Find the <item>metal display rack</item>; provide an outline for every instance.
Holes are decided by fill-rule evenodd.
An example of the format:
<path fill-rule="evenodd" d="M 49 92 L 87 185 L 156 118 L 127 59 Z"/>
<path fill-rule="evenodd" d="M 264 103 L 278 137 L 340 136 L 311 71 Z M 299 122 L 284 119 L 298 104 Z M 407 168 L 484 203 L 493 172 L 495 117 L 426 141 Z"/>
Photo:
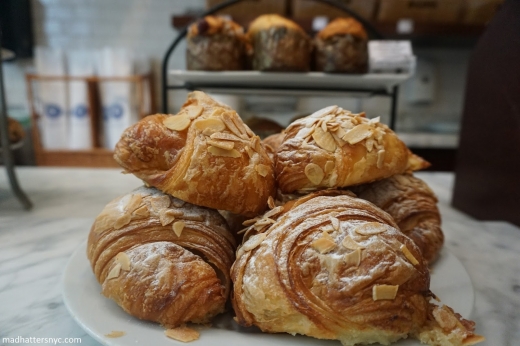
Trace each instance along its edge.
<path fill-rule="evenodd" d="M 169 47 L 163 59 L 162 66 L 162 112 L 168 113 L 169 104 L 168 95 L 168 91 L 182 89 L 191 91 L 196 90 L 209 90 L 217 92 L 225 92 L 236 93 L 239 89 L 241 93 L 250 92 L 274 92 L 278 94 L 286 92 L 295 92 L 323 94 L 323 93 L 344 94 L 362 94 L 370 96 L 385 96 L 391 98 L 389 127 L 395 130 L 395 125 L 397 110 L 398 85 L 394 85 L 389 88 L 380 87 L 376 88 L 365 88 L 342 86 L 317 87 L 313 85 L 289 86 L 271 85 L 263 84 L 258 86 L 247 83 L 242 84 L 238 83 L 234 83 L 231 89 L 229 85 L 212 83 L 206 83 L 200 80 L 196 82 L 184 81 L 180 84 L 168 84 L 168 62 L 174 50 L 187 35 L 188 25 L 181 30 L 181 31 Z M 371 37 L 378 39 L 383 38 L 377 29 L 369 22 L 337 0 L 314 0 L 337 8 L 343 11 L 357 20 L 362 24 Z M 211 8 L 200 16 L 197 20 L 243 1 L 252 1 L 250 0 L 229 0 Z M 271 74 L 276 77 L 277 72 L 261 72 L 264 74 Z"/>
<path fill-rule="evenodd" d="M 25 209 L 29 210 L 33 207 L 31 202 L 21 188 L 17 179 L 14 168 L 14 161 L 12 153 L 13 147 L 9 142 L 8 133 L 8 129 L 7 108 L 5 94 L 2 63 L 3 57 L 0 51 L 0 141 L 0 153 L 2 157 L 10 185 L 13 192 Z M 0 48 L 2 45 L 2 32 L 0 28 Z"/>

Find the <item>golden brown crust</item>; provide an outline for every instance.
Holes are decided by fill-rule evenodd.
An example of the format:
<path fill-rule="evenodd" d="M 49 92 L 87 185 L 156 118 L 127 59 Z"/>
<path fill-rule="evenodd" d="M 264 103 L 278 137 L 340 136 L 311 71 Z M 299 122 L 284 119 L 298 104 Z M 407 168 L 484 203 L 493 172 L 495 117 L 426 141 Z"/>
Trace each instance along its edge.
<path fill-rule="evenodd" d="M 194 23 L 189 26 L 187 36 L 189 38 L 200 35 L 209 36 L 207 35 L 223 34 L 231 36 L 236 36 L 245 39 L 245 36 L 243 27 L 233 21 L 229 19 L 217 16 L 207 16 Z"/>
<path fill-rule="evenodd" d="M 293 21 L 276 14 L 265 14 L 257 17 L 250 25 L 247 32 L 247 36 L 251 37 L 260 31 L 269 29 L 275 27 L 283 27 L 300 32 L 303 35 L 308 36 L 305 32 L 298 24 Z"/>
<path fill-rule="evenodd" d="M 291 193 L 295 191 L 311 191 L 324 188 L 344 187 L 377 180 L 399 173 L 403 173 L 407 169 L 408 155 L 408 150 L 403 142 L 387 126 L 380 123 L 378 118 L 370 120 L 366 118 L 364 113 L 358 114 L 353 114 L 336 106 L 331 106 L 318 111 L 311 115 L 291 123 L 286 129 L 284 141 L 276 153 L 275 172 L 280 190 L 284 193 Z"/>
<path fill-rule="evenodd" d="M 368 36 L 362 24 L 353 18 L 349 17 L 347 18 L 337 18 L 331 22 L 324 28 L 319 32 L 317 33 L 316 37 L 325 40 L 337 35 L 350 35 L 364 39 L 368 39 Z"/>
<path fill-rule="evenodd" d="M 215 211 L 195 206 L 164 194 L 155 189 L 142 187 L 129 194 L 115 199 L 106 206 L 93 225 L 88 238 L 87 255 L 95 275 L 102 286 L 102 294 L 115 300 L 125 311 L 138 318 L 157 322 L 167 327 L 174 327 L 189 321 L 199 323 L 208 322 L 211 317 L 223 311 L 230 287 L 229 269 L 233 263 L 235 241 L 222 217 Z"/>
<path fill-rule="evenodd" d="M 273 195 L 275 187 L 273 165 L 260 140 L 242 121 L 236 112 L 229 107 L 215 101 L 202 92 L 192 92 L 188 97 L 179 114 L 175 116 L 159 115 L 149 116 L 126 130 L 117 144 L 114 157 L 123 168 L 153 186 L 180 199 L 194 204 L 245 215 L 254 216 L 265 210 L 268 197 Z"/>
<path fill-rule="evenodd" d="M 257 234 L 249 237 L 239 250 L 231 273 L 234 286 L 232 301 L 239 323 L 243 325 L 255 325 L 264 331 L 298 333 L 324 339 L 340 339 L 344 345 L 373 342 L 388 343 L 404 337 L 424 324 L 427 314 L 429 291 L 429 275 L 427 266 L 413 242 L 399 231 L 390 216 L 368 202 L 346 195 L 342 192 L 324 191 L 289 203 L 284 206 L 267 213 L 252 226 Z M 379 285 L 399 285 L 395 299 L 383 300 L 374 300 L 373 288 Z M 401 250 L 403 244 L 419 262 L 414 266 Z M 346 257 L 355 255 L 360 250 L 360 261 L 358 265 L 349 262 Z M 324 243 L 331 242 L 332 246 L 324 251 L 319 243 L 321 238 L 327 238 Z M 354 251 L 352 244 L 357 244 L 358 249 Z"/>
<path fill-rule="evenodd" d="M 441 227 L 441 217 L 437 205 L 437 199 L 432 190 L 428 187 L 426 183 L 410 174 L 400 174 L 389 178 L 355 188 L 354 191 L 359 198 L 366 199 L 390 214 L 399 226 L 400 230 L 412 239 L 420 249 L 424 258 L 430 263 L 436 259 L 444 243 L 444 236 Z"/>
<path fill-rule="evenodd" d="M 285 136 L 285 132 L 284 131 L 279 133 L 271 135 L 263 139 L 262 142 L 269 156 L 273 162 L 275 162 L 276 152 L 282 143 Z"/>

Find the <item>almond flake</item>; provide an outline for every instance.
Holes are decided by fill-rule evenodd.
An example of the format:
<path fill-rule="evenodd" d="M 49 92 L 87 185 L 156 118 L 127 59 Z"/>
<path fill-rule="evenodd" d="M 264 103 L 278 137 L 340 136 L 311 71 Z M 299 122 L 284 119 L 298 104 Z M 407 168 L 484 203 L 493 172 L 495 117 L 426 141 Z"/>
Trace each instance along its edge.
<path fill-rule="evenodd" d="M 330 217 L 330 219 L 332 226 L 336 231 L 339 230 L 340 226 L 340 220 L 338 218 L 334 217 Z"/>
<path fill-rule="evenodd" d="M 361 261 L 361 250 L 359 247 L 352 252 L 345 255 L 344 258 L 345 263 L 349 266 L 352 266 L 359 267 L 359 265 Z"/>
<path fill-rule="evenodd" d="M 138 219 L 145 218 L 149 217 L 150 214 L 147 206 L 145 205 L 143 205 L 143 206 L 135 210 L 132 214 L 132 216 Z"/>
<path fill-rule="evenodd" d="M 174 197 L 172 203 L 174 207 L 178 208 L 182 208 L 185 204 L 186 202 L 182 200 L 175 198 Z"/>
<path fill-rule="evenodd" d="M 112 331 L 109 333 L 104 335 L 108 338 L 117 338 L 121 337 L 125 335 L 125 332 L 123 331 Z"/>
<path fill-rule="evenodd" d="M 226 126 L 225 125 L 220 119 L 216 118 L 208 118 L 206 119 L 201 119 L 194 121 L 194 125 L 198 130 L 203 131 L 204 134 L 209 135 L 225 130 Z"/>
<path fill-rule="evenodd" d="M 345 136 L 341 138 L 350 144 L 353 145 L 371 136 L 372 132 L 370 125 L 366 124 L 361 124 L 356 126 L 352 129 L 347 132 Z"/>
<path fill-rule="evenodd" d="M 163 196 L 157 196 L 152 198 L 150 201 L 151 206 L 153 210 L 157 213 L 159 213 L 162 209 L 167 208 L 170 206 L 171 202 L 170 197 L 166 195 L 161 195 Z"/>
<path fill-rule="evenodd" d="M 337 131 L 340 127 L 338 123 L 327 123 L 327 128 L 330 132 L 334 132 Z"/>
<path fill-rule="evenodd" d="M 237 128 L 241 133 L 240 137 L 244 139 L 248 139 L 248 133 L 244 124 L 238 115 L 237 113 L 236 116 L 230 117 Z"/>
<path fill-rule="evenodd" d="M 114 224 L 114 229 L 119 229 L 125 226 L 130 223 L 131 219 L 131 214 L 126 213 L 117 218 L 117 219 Z"/>
<path fill-rule="evenodd" d="M 212 145 L 212 146 L 226 150 L 230 150 L 234 148 L 234 142 L 230 141 L 216 140 L 208 139 L 207 142 L 207 144 Z"/>
<path fill-rule="evenodd" d="M 242 247 L 244 251 L 250 251 L 252 250 L 261 244 L 265 239 L 267 235 L 265 233 L 261 233 L 251 237 L 246 241 Z"/>
<path fill-rule="evenodd" d="M 325 174 L 330 174 L 328 173 L 332 172 L 335 167 L 335 165 L 334 161 L 330 161 L 330 160 L 325 163 L 324 170 Z"/>
<path fill-rule="evenodd" d="M 210 135 L 211 140 L 212 139 L 218 140 L 235 141 L 243 141 L 243 139 L 239 137 L 229 133 L 221 132 L 217 132 Z"/>
<path fill-rule="evenodd" d="M 261 219 L 257 217 L 252 219 L 247 220 L 242 223 L 243 226 L 249 226 L 254 224 L 259 220 Z"/>
<path fill-rule="evenodd" d="M 357 114 L 357 116 L 364 118 L 366 118 L 366 113 L 364 112 L 360 112 L 362 113 Z"/>
<path fill-rule="evenodd" d="M 336 243 L 334 242 L 330 236 L 328 237 L 322 235 L 322 236 L 311 243 L 311 246 L 320 253 L 323 254 L 329 252 L 335 248 L 336 247 Z M 329 233 L 324 233 L 325 234 L 329 235 L 328 234 Z"/>
<path fill-rule="evenodd" d="M 338 126 L 337 130 L 331 132 L 335 132 L 333 133 L 340 138 L 344 137 L 346 134 L 346 132 L 342 127 Z"/>
<path fill-rule="evenodd" d="M 176 214 L 174 210 L 168 209 L 164 209 L 159 212 L 159 219 L 161 223 L 162 226 L 164 226 L 168 225 L 174 221 L 176 216 L 175 214 Z"/>
<path fill-rule="evenodd" d="M 215 156 L 230 157 L 236 158 L 241 157 L 241 156 L 240 152 L 235 149 L 227 150 L 217 147 L 213 146 L 209 146 L 208 148 L 208 152 Z"/>
<path fill-rule="evenodd" d="M 261 140 L 259 136 L 254 136 L 252 139 L 252 146 L 254 150 L 258 152 L 262 152 L 263 150 L 263 148 L 261 144 Z"/>
<path fill-rule="evenodd" d="M 110 280 L 114 278 L 116 278 L 120 275 L 121 269 L 121 264 L 117 263 L 110 271 L 105 280 L 105 281 Z"/>
<path fill-rule="evenodd" d="M 321 122 L 321 126 L 320 126 L 323 131 L 324 132 L 328 132 L 327 122 L 326 121 L 322 121 L 324 122 Z"/>
<path fill-rule="evenodd" d="M 379 150 L 377 154 L 377 168 L 382 168 L 384 163 L 385 154 L 385 150 Z"/>
<path fill-rule="evenodd" d="M 337 146 L 335 141 L 331 134 L 331 133 L 323 131 L 321 127 L 317 127 L 312 135 L 312 137 L 321 148 L 326 150 L 330 152 L 334 152 Z"/>
<path fill-rule="evenodd" d="M 126 205 L 124 209 L 126 212 L 131 213 L 133 212 L 141 205 L 142 201 L 142 196 L 139 194 L 132 194 L 130 199 L 128 203 Z"/>
<path fill-rule="evenodd" d="M 272 209 L 275 207 L 275 203 L 273 198 L 274 197 L 270 196 L 269 195 L 267 203 L 269 208 Z"/>
<path fill-rule="evenodd" d="M 173 224 L 172 228 L 175 234 L 179 237 L 180 237 L 185 225 L 185 222 L 183 221 L 177 221 Z"/>
<path fill-rule="evenodd" d="M 252 158 L 254 154 L 254 152 L 249 146 L 245 146 L 245 150 L 250 158 Z"/>
<path fill-rule="evenodd" d="M 367 222 L 355 228 L 355 232 L 361 235 L 369 236 L 385 232 L 387 231 L 387 225 L 377 222 Z"/>
<path fill-rule="evenodd" d="M 311 118 L 320 118 L 328 114 L 335 112 L 338 108 L 338 106 L 334 105 L 335 106 L 330 106 L 317 111 L 309 116 Z"/>
<path fill-rule="evenodd" d="M 191 121 L 187 114 L 181 114 L 179 115 L 171 116 L 167 118 L 163 121 L 163 123 L 168 129 L 178 131 L 182 131 L 189 127 Z"/>
<path fill-rule="evenodd" d="M 342 148 L 347 142 L 346 142 L 343 140 L 337 135 L 335 133 L 331 133 L 332 136 L 336 143 L 338 147 Z"/>
<path fill-rule="evenodd" d="M 178 341 L 185 342 L 189 342 L 193 341 L 198 340 L 200 336 L 199 332 L 191 328 L 189 328 L 185 326 L 165 330 L 164 333 L 167 337 Z"/>
<path fill-rule="evenodd" d="M 374 301 L 381 300 L 391 300 L 395 299 L 399 286 L 400 285 L 374 285 L 373 288 L 372 292 L 373 298 Z"/>
<path fill-rule="evenodd" d="M 317 165 L 313 163 L 308 163 L 310 164 L 307 164 L 304 171 L 306 176 L 313 185 L 317 185 L 320 184 L 324 177 L 324 173 L 320 166 Z"/>
<path fill-rule="evenodd" d="M 454 313 L 445 306 L 439 307 L 437 306 L 433 309 L 432 314 L 434 318 L 439 324 L 441 328 L 447 332 L 455 328 L 459 322 Z"/>
<path fill-rule="evenodd" d="M 377 117 L 376 117 L 372 119 L 370 119 L 369 123 L 371 124 L 375 124 L 380 122 L 380 116 L 379 116 Z"/>
<path fill-rule="evenodd" d="M 374 139 L 370 138 L 368 138 L 365 143 L 365 145 L 367 149 L 368 152 L 371 152 L 373 150 L 374 146 Z"/>
<path fill-rule="evenodd" d="M 116 255 L 115 260 L 115 262 L 121 265 L 121 269 L 125 271 L 131 270 L 130 269 L 130 260 L 128 256 L 125 252 L 120 252 Z"/>
<path fill-rule="evenodd" d="M 353 240 L 348 234 L 344 239 L 343 238 L 342 244 L 345 248 L 353 250 L 366 248 L 362 245 Z"/>
<path fill-rule="evenodd" d="M 237 136 L 242 138 L 242 134 L 241 132 L 236 126 L 232 118 L 232 116 L 230 112 L 226 112 L 222 114 L 222 119 L 226 126 L 231 132 Z"/>
<path fill-rule="evenodd" d="M 406 246 L 405 244 L 401 245 L 400 249 L 408 260 L 414 265 L 414 266 L 419 264 L 418 260 L 416 259 Z"/>
<path fill-rule="evenodd" d="M 185 108 L 185 110 L 189 119 L 194 119 L 198 117 L 203 111 L 205 109 L 201 106 L 196 106 L 196 105 Z"/>
<path fill-rule="evenodd" d="M 277 206 L 272 209 L 264 214 L 264 218 L 265 217 L 269 218 L 278 216 L 283 210 L 283 206 Z"/>
<path fill-rule="evenodd" d="M 263 164 L 257 164 L 255 167 L 255 169 L 259 175 L 260 175 L 264 177 L 269 173 L 269 167 Z"/>

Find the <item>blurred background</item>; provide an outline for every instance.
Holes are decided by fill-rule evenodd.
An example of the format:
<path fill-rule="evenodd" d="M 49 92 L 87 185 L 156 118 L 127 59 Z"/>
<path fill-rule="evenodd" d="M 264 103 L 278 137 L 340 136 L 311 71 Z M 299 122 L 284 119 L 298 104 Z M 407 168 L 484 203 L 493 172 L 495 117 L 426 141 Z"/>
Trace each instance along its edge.
<path fill-rule="evenodd" d="M 119 131 L 103 123 L 103 119 L 84 120 L 66 125 L 56 123 L 46 124 L 30 118 L 33 110 L 37 114 L 42 99 L 55 97 L 66 88 L 68 100 L 53 100 L 58 103 L 85 98 L 87 85 L 66 85 L 58 81 L 40 80 L 39 75 L 63 75 L 65 64 L 70 75 L 88 75 L 94 71 L 99 76 L 118 76 L 145 76 L 127 83 L 106 80 L 97 85 L 97 92 L 104 115 L 118 112 L 118 108 L 110 108 L 114 99 L 125 97 L 131 114 L 128 121 L 136 121 L 139 117 L 160 109 L 161 103 L 160 67 L 167 48 L 180 31 L 207 8 L 223 1 L 213 0 L 91 0 L 79 1 L 57 0 L 1 0 L 1 21 L 4 34 L 4 47 L 15 53 L 16 57 L 3 63 L 8 115 L 22 125 L 26 134 L 22 145 L 12 152 L 17 165 L 115 166 L 101 155 L 70 155 L 70 151 L 90 151 L 89 147 L 111 148 L 110 131 Z M 415 74 L 399 86 L 398 103 L 395 128 L 403 140 L 415 151 L 433 162 L 432 170 L 454 170 L 464 100 L 466 77 L 471 52 L 487 25 L 501 5 L 501 0 L 343 0 L 342 2 L 371 23 L 386 38 L 411 41 L 414 55 L 417 59 Z M 266 131 L 277 131 L 295 117 L 308 114 L 327 105 L 336 104 L 355 112 L 365 111 L 369 117 L 381 116 L 383 122 L 389 122 L 390 101 L 387 96 L 353 97 L 348 95 L 292 96 L 252 95 L 228 96 L 224 101 L 233 105 L 244 119 L 251 119 Z M 310 0 L 262 0 L 254 3 L 254 10 L 244 3 L 219 12 L 244 25 L 261 13 L 277 13 L 293 19 L 311 34 L 332 19 L 346 14 L 330 6 Z M 168 69 L 185 70 L 185 39 L 168 60 Z M 170 107 L 169 112 L 176 112 L 185 100 L 187 90 L 175 90 L 168 93 Z M 30 134 L 35 130 L 52 132 L 50 141 Z M 59 144 L 60 135 L 70 139 Z M 49 151 L 51 156 L 36 155 L 35 151 L 41 154 Z M 127 64 L 127 68 L 116 71 L 118 66 Z M 71 71 L 73 66 L 79 66 L 76 72 Z M 84 60 L 90 53 L 92 58 Z"/>

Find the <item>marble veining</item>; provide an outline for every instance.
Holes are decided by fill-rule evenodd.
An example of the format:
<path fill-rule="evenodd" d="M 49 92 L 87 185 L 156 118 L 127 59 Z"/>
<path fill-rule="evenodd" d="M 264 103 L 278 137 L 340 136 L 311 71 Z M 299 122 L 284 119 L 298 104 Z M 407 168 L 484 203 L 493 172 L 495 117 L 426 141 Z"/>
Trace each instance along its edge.
<path fill-rule="evenodd" d="M 83 345 L 100 345 L 76 324 L 65 308 L 61 295 L 62 272 L 71 254 L 86 238 L 95 217 L 110 200 L 128 192 L 142 184 L 136 177 L 121 174 L 119 170 L 108 169 L 20 168 L 18 174 L 22 186 L 35 204 L 34 210 L 29 212 L 24 211 L 9 191 L 6 176 L 0 177 L 0 343 L 3 337 L 80 337 Z M 477 324 L 477 332 L 486 336 L 488 340 L 481 345 L 503 346 L 520 345 L 520 228 L 501 221 L 484 222 L 476 220 L 450 207 L 451 194 L 454 178 L 450 173 L 423 173 L 416 174 L 428 183 L 438 196 L 446 240 L 446 248 L 461 260 L 472 280 L 475 290 L 475 305 L 472 318 Z"/>

